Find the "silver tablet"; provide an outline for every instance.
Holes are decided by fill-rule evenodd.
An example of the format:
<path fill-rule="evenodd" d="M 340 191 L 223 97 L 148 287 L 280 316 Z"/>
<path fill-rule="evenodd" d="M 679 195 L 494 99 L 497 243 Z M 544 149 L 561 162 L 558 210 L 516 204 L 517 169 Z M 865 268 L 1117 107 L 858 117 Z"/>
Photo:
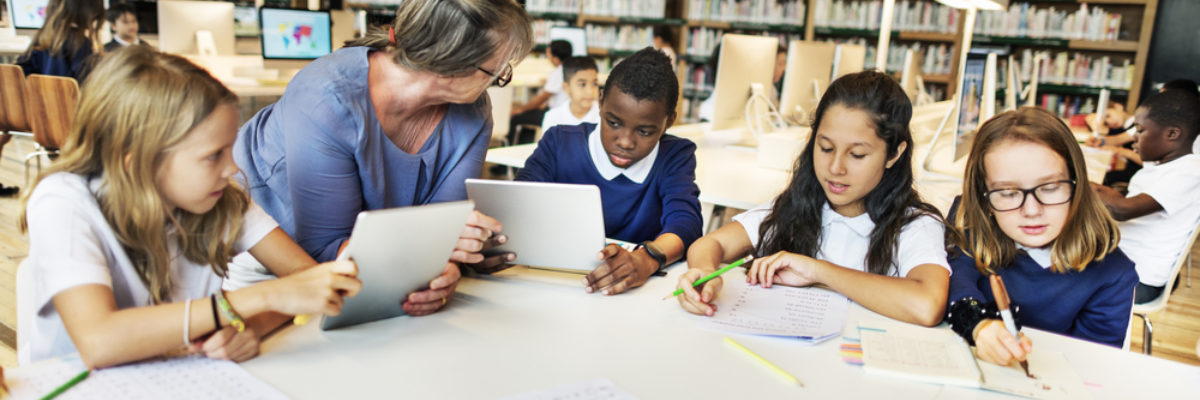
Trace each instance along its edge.
<path fill-rule="evenodd" d="M 536 267 L 587 273 L 600 264 L 595 255 L 606 245 L 602 204 L 599 189 L 590 185 L 467 179 L 466 186 L 468 196 L 476 205 L 477 211 L 499 220 L 509 241 L 493 251 L 512 251 L 517 257 L 514 263 Z"/>
<path fill-rule="evenodd" d="M 357 296 L 346 298 L 340 315 L 325 317 L 321 327 L 326 330 L 403 315 L 402 302 L 408 294 L 424 288 L 443 271 L 474 205 L 469 201 L 359 212 L 348 246 L 339 258 L 347 257 L 355 262 L 358 268 L 358 277 L 364 284 Z"/>

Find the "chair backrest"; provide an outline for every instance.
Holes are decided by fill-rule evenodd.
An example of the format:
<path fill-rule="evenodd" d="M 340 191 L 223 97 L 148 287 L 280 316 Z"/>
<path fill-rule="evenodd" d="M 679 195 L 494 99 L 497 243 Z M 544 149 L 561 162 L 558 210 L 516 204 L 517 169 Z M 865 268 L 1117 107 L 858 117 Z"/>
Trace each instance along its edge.
<path fill-rule="evenodd" d="M 12 131 L 29 132 L 33 129 L 30 125 L 25 104 L 27 100 L 25 76 L 19 66 L 8 64 L 0 64 L 0 130 L 5 132 Z"/>
<path fill-rule="evenodd" d="M 71 78 L 33 74 L 27 77 L 28 113 L 35 140 L 42 146 L 51 149 L 58 149 L 65 141 L 70 131 L 72 121 L 78 101 L 79 93 L 78 83 Z"/>
<path fill-rule="evenodd" d="M 501 87 L 488 87 L 487 92 L 491 101 L 493 125 L 492 137 L 506 138 L 509 133 L 512 105 L 514 90 L 513 86 Z"/>
<path fill-rule="evenodd" d="M 1166 308 L 1175 280 L 1178 276 L 1182 268 L 1186 263 L 1190 255 L 1192 249 L 1200 235 L 1200 221 L 1193 229 L 1191 235 L 1185 246 L 1181 249 L 1180 254 L 1173 266 L 1163 291 L 1158 298 L 1148 302 L 1140 304 L 1134 304 L 1132 311 L 1135 314 L 1147 314 L 1157 312 Z"/>

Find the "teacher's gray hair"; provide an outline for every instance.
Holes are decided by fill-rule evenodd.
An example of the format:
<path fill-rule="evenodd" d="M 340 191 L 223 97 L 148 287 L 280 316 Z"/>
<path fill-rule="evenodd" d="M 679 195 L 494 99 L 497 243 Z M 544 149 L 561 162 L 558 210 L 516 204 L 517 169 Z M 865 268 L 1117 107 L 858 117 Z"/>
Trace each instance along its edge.
<path fill-rule="evenodd" d="M 532 21 L 523 8 L 512 0 L 405 0 L 400 5 L 390 29 L 375 30 L 360 38 L 346 42 L 347 47 L 362 46 L 391 51 L 397 64 L 413 70 L 431 72 L 446 76 L 474 71 L 498 51 L 509 51 L 504 55 L 504 61 L 519 61 L 529 54 L 533 47 Z"/>

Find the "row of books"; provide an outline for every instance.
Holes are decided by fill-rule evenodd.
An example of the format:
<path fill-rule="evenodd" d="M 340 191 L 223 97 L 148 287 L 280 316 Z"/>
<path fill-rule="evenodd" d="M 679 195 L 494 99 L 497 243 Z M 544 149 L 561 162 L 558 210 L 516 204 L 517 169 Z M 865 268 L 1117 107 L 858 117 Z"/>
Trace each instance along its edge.
<path fill-rule="evenodd" d="M 559 20 L 534 20 L 532 26 L 535 44 L 545 45 L 550 43 L 549 34 L 551 27 L 558 26 L 571 26 L 570 22 Z"/>
<path fill-rule="evenodd" d="M 645 25 L 621 25 L 599 24 L 586 24 L 585 28 L 588 46 L 603 48 L 611 50 L 639 50 L 652 44 L 653 36 L 653 27 Z"/>
<path fill-rule="evenodd" d="M 526 0 L 525 5 L 527 12 L 575 14 L 581 12 L 586 15 L 658 18 L 665 18 L 666 0 Z"/>
<path fill-rule="evenodd" d="M 1092 56 L 1080 53 L 1042 51 L 1034 52 L 1026 48 L 1016 60 L 1020 68 L 1018 72 L 1022 81 L 1030 81 L 1035 65 L 1039 75 L 1039 82 L 1053 84 L 1127 89 L 1131 87 L 1135 71 L 1135 67 L 1128 58 L 1116 62 L 1108 56 Z M 1002 71 L 999 82 L 1005 82 L 1007 74 Z M 1034 65 L 1035 59 L 1040 61 Z M 1001 65 L 1008 63 L 1004 60 Z"/>
<path fill-rule="evenodd" d="M 610 16 L 621 16 L 651 18 L 665 18 L 666 0 L 583 0 L 582 10 L 585 15 Z"/>
<path fill-rule="evenodd" d="M 896 2 L 893 9 L 892 30 L 950 33 L 955 33 L 962 14 L 956 9 L 928 0 L 915 1 L 906 0 Z M 864 29 L 879 30 L 882 12 L 882 1 L 878 0 L 869 1 L 837 0 L 816 0 L 813 8 L 815 25 L 820 27 Z"/>
<path fill-rule="evenodd" d="M 1089 114 L 1095 111 L 1094 97 L 1086 96 L 1072 96 L 1053 94 L 1041 94 L 1037 100 L 1038 106 L 1043 108 L 1055 114 L 1061 118 L 1070 118 L 1075 115 L 1085 114 Z M 1004 99 L 998 99 L 999 102 Z"/>
<path fill-rule="evenodd" d="M 1011 4 L 1008 10 L 979 12 L 975 26 L 975 34 L 996 36 L 1087 40 L 1098 41 L 1110 41 L 1119 39 L 1121 15 L 1107 12 L 1099 7 L 1090 7 L 1086 4 L 1081 4 L 1077 10 L 1062 9 L 1051 6 L 1041 8 L 1027 3 Z"/>
<path fill-rule="evenodd" d="M 684 48 L 684 54 L 707 57 L 711 55 L 713 50 L 721 41 L 722 36 L 725 32 L 725 30 L 703 27 L 689 29 Z M 784 46 L 792 40 L 802 40 L 803 35 L 799 33 L 775 32 L 763 32 L 758 35 L 774 37 Z"/>
<path fill-rule="evenodd" d="M 889 46 L 887 62 L 885 67 L 887 71 L 901 71 L 903 67 L 904 57 L 907 50 L 913 50 L 923 55 L 922 73 L 926 75 L 941 75 L 950 74 L 954 55 L 953 46 L 945 43 L 931 44 L 925 44 L 920 42 L 906 43 L 891 42 Z M 858 38 L 832 38 L 824 41 L 842 44 L 853 44 L 866 47 L 864 65 L 870 68 L 874 67 L 877 49 L 875 41 L 860 37 Z"/>
<path fill-rule="evenodd" d="M 526 10 L 529 12 L 552 13 L 559 13 L 574 14 L 579 12 L 581 8 L 582 0 L 527 0 L 525 3 Z"/>
<path fill-rule="evenodd" d="M 696 21 L 742 22 L 753 23 L 782 24 L 792 24 L 799 25 L 804 23 L 806 14 L 806 5 L 804 0 L 688 0 L 688 19 Z"/>

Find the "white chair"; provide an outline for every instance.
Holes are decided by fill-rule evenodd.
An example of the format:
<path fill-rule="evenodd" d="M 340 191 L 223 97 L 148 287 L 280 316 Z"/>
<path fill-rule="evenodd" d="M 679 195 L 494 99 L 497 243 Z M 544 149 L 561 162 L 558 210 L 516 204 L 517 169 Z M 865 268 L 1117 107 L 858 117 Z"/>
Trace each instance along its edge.
<path fill-rule="evenodd" d="M 1134 304 L 1132 308 L 1132 315 L 1140 317 L 1143 321 L 1143 351 L 1145 355 L 1150 355 L 1152 351 L 1153 328 L 1149 314 L 1158 312 L 1163 310 L 1167 307 L 1169 298 L 1172 291 L 1175 280 L 1177 278 L 1184 263 L 1189 261 L 1191 250 L 1200 234 L 1200 226 L 1193 229 L 1191 236 L 1183 248 L 1179 257 L 1173 266 L 1165 287 L 1161 294 L 1154 300 L 1141 304 Z"/>
<path fill-rule="evenodd" d="M 492 140 L 500 142 L 501 146 L 508 146 L 509 142 L 508 138 L 511 118 L 512 102 L 514 91 L 512 86 L 502 87 L 488 87 L 487 92 L 491 102 L 493 125 Z"/>

